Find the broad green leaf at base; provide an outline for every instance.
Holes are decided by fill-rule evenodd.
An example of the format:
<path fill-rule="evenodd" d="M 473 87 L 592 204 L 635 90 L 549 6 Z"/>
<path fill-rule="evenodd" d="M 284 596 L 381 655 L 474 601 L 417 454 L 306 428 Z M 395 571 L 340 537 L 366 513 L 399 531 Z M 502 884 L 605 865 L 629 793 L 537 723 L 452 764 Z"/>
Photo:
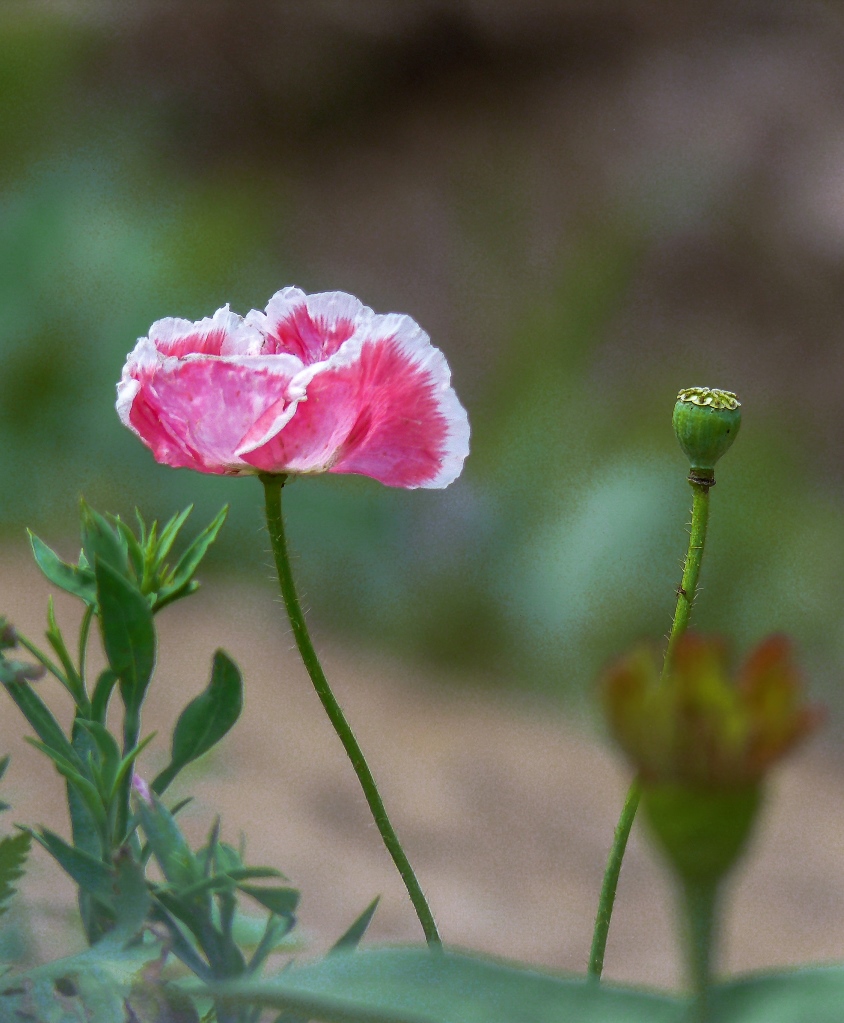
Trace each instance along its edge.
<path fill-rule="evenodd" d="M 594 982 L 583 977 L 564 977 L 460 953 L 440 953 L 419 949 L 384 949 L 332 954 L 319 962 L 290 969 L 268 980 L 230 982 L 214 989 L 236 1003 L 265 1005 L 304 1018 L 327 1023 L 689 1023 L 689 1001 L 678 996 Z M 721 985 L 712 992 L 712 1023 L 840 1023 L 844 1017 L 844 966 L 837 965 L 746 976 Z"/>

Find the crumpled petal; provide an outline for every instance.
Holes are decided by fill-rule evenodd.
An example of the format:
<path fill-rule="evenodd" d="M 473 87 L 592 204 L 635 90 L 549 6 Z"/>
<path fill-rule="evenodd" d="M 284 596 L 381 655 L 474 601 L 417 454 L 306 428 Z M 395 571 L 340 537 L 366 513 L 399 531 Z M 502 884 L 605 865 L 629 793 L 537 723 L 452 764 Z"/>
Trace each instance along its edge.
<path fill-rule="evenodd" d="M 267 435 L 277 432 L 295 411 L 296 401 L 287 393 L 290 382 L 303 366 L 294 356 L 264 357 L 260 353 L 265 338 L 225 306 L 212 317 L 194 323 L 176 319 L 158 320 L 129 356 L 118 389 L 117 411 L 124 423 L 136 432 L 161 463 L 216 474 L 255 472 L 236 454 L 241 442 L 259 421 Z"/>
<path fill-rule="evenodd" d="M 259 329 L 265 334 L 264 354 L 290 353 L 297 356 L 306 365 L 322 362 L 335 354 L 343 343 L 375 315 L 355 297 L 343 292 L 329 292 L 307 295 L 296 287 L 286 287 L 275 294 L 270 300 L 265 312 L 251 311 L 245 321 Z"/>

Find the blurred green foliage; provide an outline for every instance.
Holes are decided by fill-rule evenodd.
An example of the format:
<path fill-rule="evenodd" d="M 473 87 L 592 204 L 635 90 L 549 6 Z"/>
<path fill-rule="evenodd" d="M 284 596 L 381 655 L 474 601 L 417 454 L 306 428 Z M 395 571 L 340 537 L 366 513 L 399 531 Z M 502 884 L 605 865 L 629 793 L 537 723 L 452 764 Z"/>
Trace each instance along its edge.
<path fill-rule="evenodd" d="M 446 492 L 395 492 L 365 480 L 337 477 L 296 482 L 287 502 L 298 573 L 319 625 L 458 669 L 471 678 L 528 685 L 578 701 L 606 660 L 638 637 L 657 637 L 668 628 L 690 500 L 683 459 L 672 436 L 671 412 L 678 387 L 704 384 L 740 390 L 723 362 L 680 344 L 675 357 L 642 363 L 632 378 L 613 374 L 600 364 L 601 343 L 623 314 L 625 297 L 652 235 L 643 211 L 597 198 L 586 206 L 552 273 L 523 288 L 517 313 L 500 320 L 487 350 L 448 351 L 473 424 L 473 451 L 463 477 Z M 114 388 L 126 353 L 154 319 L 170 314 L 198 319 L 228 301 L 238 312 L 261 307 L 277 288 L 293 282 L 315 291 L 348 286 L 289 245 L 286 226 L 304 168 L 292 161 L 275 173 L 249 156 L 179 162 L 166 135 L 167 105 L 91 87 L 87 76 L 112 38 L 99 22 L 21 7 L 0 13 L 0 384 L 0 524 L 6 536 L 20 537 L 24 525 L 72 550 L 78 496 L 124 516 L 137 504 L 148 518 L 163 518 L 192 501 L 202 522 L 226 501 L 234 507 L 213 559 L 221 569 L 253 573 L 267 562 L 258 482 L 211 478 L 160 467 L 113 415 Z M 814 472 L 797 409 L 769 408 L 740 392 L 745 402 L 742 438 L 720 467 L 696 625 L 733 635 L 741 648 L 772 628 L 793 632 L 813 678 L 829 694 L 844 665 L 844 621 L 837 592 L 844 565 L 842 498 Z M 469 156 L 456 153 L 451 218 L 459 225 L 462 253 L 452 257 L 465 295 L 491 294 L 510 287 L 503 251 L 514 246 L 522 210 L 508 190 L 509 160 L 467 171 Z M 336 145 L 355 145 L 340 132 Z"/>

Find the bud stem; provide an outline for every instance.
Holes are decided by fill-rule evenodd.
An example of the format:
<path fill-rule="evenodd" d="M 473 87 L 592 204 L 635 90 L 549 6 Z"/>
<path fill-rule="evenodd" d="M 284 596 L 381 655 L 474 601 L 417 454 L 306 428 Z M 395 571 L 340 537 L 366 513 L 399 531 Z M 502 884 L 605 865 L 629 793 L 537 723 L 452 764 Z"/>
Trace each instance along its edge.
<path fill-rule="evenodd" d="M 380 835 L 404 883 L 430 948 L 439 949 L 442 943 L 431 911 L 410 863 L 391 824 L 373 776 L 350 726 L 330 687 L 311 641 L 294 582 L 287 547 L 282 514 L 282 490 L 286 477 L 282 475 L 260 475 L 264 487 L 266 518 L 282 595 L 298 650 L 318 696 L 355 772 Z"/>
<path fill-rule="evenodd" d="M 686 631 L 691 614 L 698 583 L 703 555 L 709 516 L 709 491 L 712 484 L 706 482 L 697 477 L 689 480 L 693 495 L 692 513 L 689 546 L 677 599 L 673 622 L 664 659 L 661 677 L 663 682 L 669 671 L 677 643 Z"/>
<path fill-rule="evenodd" d="M 717 880 L 685 880 L 682 888 L 685 916 L 689 978 L 695 1002 L 695 1011 L 692 1017 L 696 1023 L 707 1023 L 710 1017 L 709 993 L 712 979 L 712 957 L 714 942 L 718 887 Z"/>
<path fill-rule="evenodd" d="M 698 584 L 707 530 L 709 513 L 709 491 L 715 481 L 694 473 L 689 479 L 693 494 L 692 514 L 689 544 L 672 625 L 665 654 L 661 676 L 663 682 L 669 671 L 676 645 L 687 629 Z M 603 878 L 594 928 L 587 974 L 597 982 L 601 978 L 609 930 L 620 873 L 629 837 L 638 807 L 641 789 L 638 780 L 634 780 L 629 789 L 616 827 Z"/>

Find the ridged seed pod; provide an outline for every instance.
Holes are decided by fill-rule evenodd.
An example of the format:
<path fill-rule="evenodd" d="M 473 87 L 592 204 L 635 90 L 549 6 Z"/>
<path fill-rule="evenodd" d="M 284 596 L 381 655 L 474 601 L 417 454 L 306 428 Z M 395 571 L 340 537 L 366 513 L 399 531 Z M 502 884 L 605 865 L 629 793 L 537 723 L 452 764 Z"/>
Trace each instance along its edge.
<path fill-rule="evenodd" d="M 716 462 L 724 455 L 736 438 L 741 422 L 740 403 L 732 392 L 704 387 L 691 387 L 680 391 L 673 411 L 673 426 L 680 445 L 688 457 L 692 471 L 707 476 L 712 476 Z"/>

